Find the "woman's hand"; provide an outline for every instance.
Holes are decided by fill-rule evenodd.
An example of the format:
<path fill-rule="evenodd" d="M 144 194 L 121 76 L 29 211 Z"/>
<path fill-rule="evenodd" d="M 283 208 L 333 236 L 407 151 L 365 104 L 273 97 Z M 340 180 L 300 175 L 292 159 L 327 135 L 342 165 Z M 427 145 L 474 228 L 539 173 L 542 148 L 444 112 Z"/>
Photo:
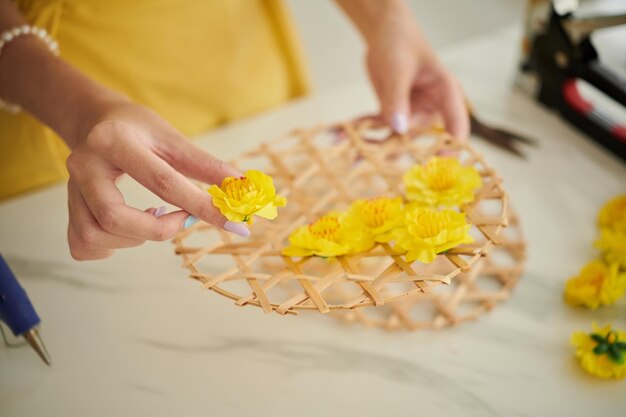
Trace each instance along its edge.
<path fill-rule="evenodd" d="M 436 115 L 441 116 L 449 133 L 458 138 L 465 139 L 469 133 L 469 122 L 468 113 L 460 85 L 440 62 L 415 23 L 410 10 L 403 0 L 338 0 L 338 2 L 359 28 L 367 43 L 367 66 L 372 83 L 379 99 L 383 119 L 398 133 L 405 133 L 410 124 L 428 126 Z"/>
<path fill-rule="evenodd" d="M 169 239 L 182 228 L 189 214 L 222 228 L 244 236 L 249 233 L 245 226 L 227 221 L 213 205 L 209 195 L 191 183 L 186 176 L 205 182 L 220 184 L 224 177 L 240 175 L 235 169 L 198 148 L 152 111 L 134 104 L 117 104 L 98 120 L 73 150 L 67 161 L 70 178 L 68 184 L 69 223 L 68 238 L 71 254 L 76 259 L 81 260 L 106 258 L 112 254 L 114 249 L 136 246 L 147 240 L 161 241 Z M 154 209 L 143 211 L 126 205 L 122 195 L 114 182 L 125 172 L 159 197 L 183 210 L 163 215 Z"/>
<path fill-rule="evenodd" d="M 129 102 L 127 98 L 93 81 L 64 61 L 55 57 L 41 41 L 32 36 L 21 36 L 3 49 L 3 62 L 0 66 L 0 97 L 17 104 L 57 132 L 72 151 L 67 163 L 69 172 L 68 193 L 69 216 L 68 239 L 72 257 L 80 260 L 105 258 L 111 255 L 115 249 L 140 245 L 146 240 L 166 241 L 193 219 L 190 215 L 242 236 L 250 235 L 248 229 L 242 224 L 227 221 L 213 205 L 209 194 L 193 185 L 185 176 L 209 183 L 220 183 L 225 176 L 240 175 L 235 169 L 197 148 L 154 112 Z M 127 206 L 115 182 L 125 172 L 159 197 L 182 210 L 168 214 L 153 208 L 144 211 Z M 26 24 L 13 1 L 0 0 L 0 31 Z"/>

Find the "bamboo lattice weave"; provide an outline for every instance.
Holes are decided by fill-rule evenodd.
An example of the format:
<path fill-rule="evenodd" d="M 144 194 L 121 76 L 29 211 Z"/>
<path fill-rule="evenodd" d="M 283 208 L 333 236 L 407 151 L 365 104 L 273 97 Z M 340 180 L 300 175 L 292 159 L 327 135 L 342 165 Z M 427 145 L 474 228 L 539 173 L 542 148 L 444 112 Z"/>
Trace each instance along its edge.
<path fill-rule="evenodd" d="M 234 300 L 236 304 L 260 307 L 266 313 L 292 314 L 300 310 L 311 310 L 326 313 L 332 310 L 344 310 L 383 305 L 416 294 L 429 294 L 435 286 L 448 285 L 461 274 L 466 275 L 480 259 L 488 254 L 491 248 L 502 243 L 501 233 L 509 218 L 507 196 L 499 176 L 468 143 L 459 143 L 440 131 L 414 132 L 402 136 L 392 135 L 384 128 L 378 128 L 371 121 L 362 120 L 294 132 L 263 144 L 256 149 L 244 153 L 231 163 L 240 170 L 258 169 L 273 177 L 278 193 L 288 198 L 287 207 L 279 209 L 279 216 L 274 221 L 256 218 L 249 238 L 240 238 L 204 223 L 199 223 L 179 233 L 174 239 L 175 249 L 193 278 L 201 282 L 204 287 Z M 392 196 L 403 195 L 402 174 L 415 164 L 423 164 L 431 157 L 444 152 L 455 152 L 462 164 L 476 167 L 482 178 L 483 186 L 477 191 L 475 200 L 462 208 L 472 226 L 471 233 L 477 242 L 460 246 L 437 256 L 435 271 L 418 262 L 412 264 L 393 252 L 388 244 L 378 244 L 368 252 L 334 259 L 323 259 L 318 257 L 296 258 L 282 256 L 281 251 L 288 243 L 288 235 L 299 226 L 309 223 L 328 212 L 347 208 L 354 199 L 385 195 Z"/>

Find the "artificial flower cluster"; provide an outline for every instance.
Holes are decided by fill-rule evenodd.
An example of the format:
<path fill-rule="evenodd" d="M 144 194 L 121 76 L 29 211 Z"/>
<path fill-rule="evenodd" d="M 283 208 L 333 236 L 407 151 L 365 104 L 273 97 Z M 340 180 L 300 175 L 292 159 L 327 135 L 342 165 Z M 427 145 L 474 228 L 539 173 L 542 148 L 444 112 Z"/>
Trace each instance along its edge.
<path fill-rule="evenodd" d="M 236 222 L 245 222 L 252 223 L 254 215 L 272 220 L 277 217 L 277 207 L 285 207 L 287 199 L 276 195 L 276 191 L 271 177 L 257 170 L 249 170 L 241 177 L 226 177 L 222 182 L 221 186 L 213 185 L 207 190 L 213 199 L 213 203 L 228 220 Z"/>
<path fill-rule="evenodd" d="M 599 258 L 584 265 L 579 274 L 567 281 L 564 293 L 565 302 L 574 306 L 581 306 L 594 310 L 599 307 L 611 305 L 624 296 L 626 289 L 626 195 L 621 195 L 609 201 L 600 211 L 597 222 L 601 237 L 594 244 L 601 252 Z M 599 377 L 620 379 L 626 377 L 626 332 L 611 329 L 611 326 L 599 327 L 593 323 L 593 333 L 577 332 L 572 335 L 572 344 L 577 348 L 575 353 L 584 369 L 591 374 Z"/>
<path fill-rule="evenodd" d="M 626 375 L 626 332 L 618 330 L 613 330 L 610 325 L 600 327 L 593 323 L 593 330 L 591 333 L 581 332 L 575 332 L 572 336 L 571 341 L 575 348 L 575 355 L 579 360 L 582 367 L 590 374 L 603 378 L 608 378 L 623 379 Z"/>
<path fill-rule="evenodd" d="M 474 242 L 469 233 L 471 225 L 466 221 L 465 214 L 460 211 L 461 206 L 474 200 L 475 191 L 482 185 L 481 177 L 475 168 L 462 166 L 456 158 L 433 157 L 423 165 L 417 165 L 406 172 L 403 178 L 406 192 L 406 201 L 401 197 L 380 197 L 355 200 L 345 212 L 328 213 L 312 223 L 298 228 L 289 237 L 290 245 L 282 251 L 285 256 L 309 256 L 332 257 L 353 254 L 368 251 L 378 243 L 393 243 L 394 250 L 400 254 L 405 254 L 407 261 L 432 262 L 438 254 L 462 244 Z"/>
<path fill-rule="evenodd" d="M 595 244 L 601 251 L 601 255 L 599 259 L 591 261 L 584 266 L 578 275 L 569 279 L 566 284 L 564 295 L 566 303 L 575 306 L 583 306 L 593 310 L 601 306 L 611 305 L 623 296 L 626 291 L 626 195 L 621 195 L 609 201 L 601 210 L 598 216 L 598 226 L 600 230 L 600 237 Z"/>
<path fill-rule="evenodd" d="M 600 230 L 600 238 L 595 242 L 595 246 L 600 249 L 606 262 L 611 263 L 617 263 L 622 271 L 626 271 L 626 195 L 620 195 L 607 203 L 600 212 L 598 218 L 598 226 Z"/>

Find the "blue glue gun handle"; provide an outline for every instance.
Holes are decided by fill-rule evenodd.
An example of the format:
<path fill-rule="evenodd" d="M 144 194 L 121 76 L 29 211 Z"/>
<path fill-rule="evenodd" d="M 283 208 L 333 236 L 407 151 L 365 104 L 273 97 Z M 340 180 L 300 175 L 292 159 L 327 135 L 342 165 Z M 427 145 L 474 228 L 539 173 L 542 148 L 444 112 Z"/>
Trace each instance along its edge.
<path fill-rule="evenodd" d="M 7 325 L 16 336 L 20 335 L 36 326 L 40 323 L 40 319 L 33 307 L 25 291 L 20 285 L 4 259 L 0 256 L 0 320 L 7 324 Z"/>

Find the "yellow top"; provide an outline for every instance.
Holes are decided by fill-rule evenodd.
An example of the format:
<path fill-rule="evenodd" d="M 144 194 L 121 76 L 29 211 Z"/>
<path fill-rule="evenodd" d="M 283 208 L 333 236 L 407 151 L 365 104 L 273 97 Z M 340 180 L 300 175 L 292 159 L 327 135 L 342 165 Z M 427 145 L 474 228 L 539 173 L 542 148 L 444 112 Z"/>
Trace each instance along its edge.
<path fill-rule="evenodd" d="M 134 101 L 152 108 L 185 134 L 192 135 L 205 131 L 214 126 L 261 110 L 306 93 L 309 87 L 300 52 L 287 11 L 281 0 L 15 0 L 30 24 L 46 28 L 58 42 L 62 58 L 107 87 L 126 94 Z M 25 113 L 12 115 L 0 110 L 0 199 L 65 178 L 67 174 L 65 164 L 69 151 L 63 142 L 50 130 Z"/>

